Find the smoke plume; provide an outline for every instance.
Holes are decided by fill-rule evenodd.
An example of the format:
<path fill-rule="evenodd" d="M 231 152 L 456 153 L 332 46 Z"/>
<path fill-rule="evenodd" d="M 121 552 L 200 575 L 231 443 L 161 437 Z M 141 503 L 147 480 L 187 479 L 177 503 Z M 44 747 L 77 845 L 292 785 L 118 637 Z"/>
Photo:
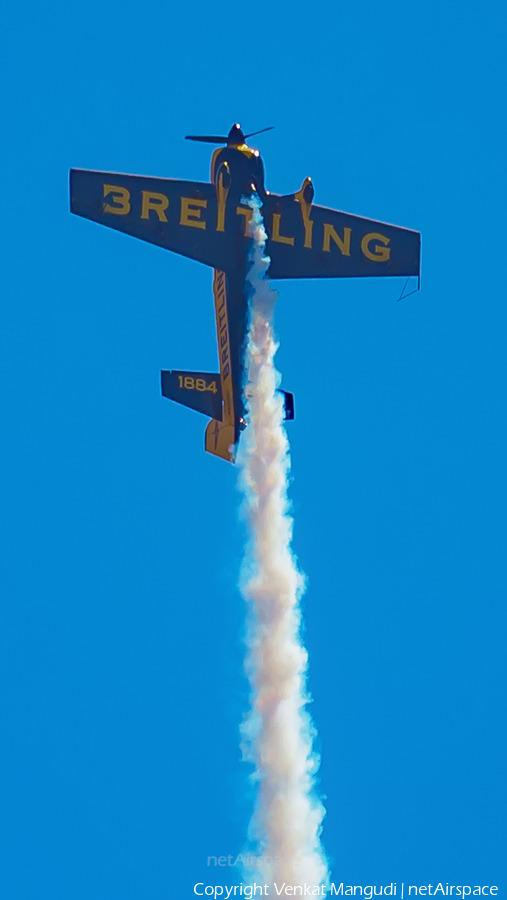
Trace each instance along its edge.
<path fill-rule="evenodd" d="M 251 709 L 242 727 L 245 757 L 254 763 L 257 787 L 256 804 L 250 827 L 249 839 L 262 859 L 251 880 L 302 885 L 328 883 L 327 863 L 320 841 L 324 808 L 314 793 L 314 780 L 319 761 L 311 746 L 314 730 L 306 705 L 309 700 L 305 685 L 308 656 L 301 639 L 301 614 L 299 602 L 305 584 L 291 549 L 293 522 L 289 512 L 287 489 L 290 466 L 288 443 L 284 427 L 283 395 L 277 391 L 280 378 L 273 362 L 277 348 L 273 330 L 274 306 L 278 295 L 265 277 L 269 261 L 264 255 L 266 236 L 257 198 L 253 196 L 250 226 L 253 244 L 248 281 L 251 289 L 250 320 L 246 358 L 247 381 L 245 386 L 246 408 L 248 425 L 241 438 L 238 461 L 249 531 L 249 542 L 243 567 L 241 589 L 249 609 L 246 668 L 251 687 Z"/>

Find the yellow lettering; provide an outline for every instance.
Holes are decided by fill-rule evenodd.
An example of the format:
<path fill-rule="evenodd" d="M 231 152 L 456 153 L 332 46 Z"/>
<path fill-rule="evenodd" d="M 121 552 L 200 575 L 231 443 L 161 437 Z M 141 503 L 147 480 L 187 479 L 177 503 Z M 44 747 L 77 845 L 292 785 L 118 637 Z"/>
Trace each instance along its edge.
<path fill-rule="evenodd" d="M 330 244 L 331 238 L 338 247 L 343 255 L 350 256 L 350 248 L 351 228 L 345 227 L 343 239 L 340 237 L 332 225 L 325 223 L 324 228 L 323 251 L 330 252 Z"/>
<path fill-rule="evenodd" d="M 280 235 L 280 230 L 281 214 L 273 213 L 273 225 L 271 237 L 272 241 L 294 246 L 294 237 L 288 237 Z"/>
<path fill-rule="evenodd" d="M 142 206 L 141 219 L 149 219 L 150 210 L 154 210 L 158 217 L 159 221 L 164 222 L 168 221 L 165 211 L 169 205 L 169 200 L 167 196 L 161 193 L 145 191 L 143 189 L 142 194 Z"/>
<path fill-rule="evenodd" d="M 253 210 L 247 207 L 238 206 L 235 212 L 239 215 L 243 215 L 245 218 L 244 236 L 249 236 L 250 232 L 249 231 L 249 223 L 251 219 Z"/>
<path fill-rule="evenodd" d="M 369 233 L 364 236 L 361 242 L 361 249 L 364 255 L 369 259 L 376 262 L 386 262 L 390 257 L 391 249 L 387 246 L 390 242 L 390 239 L 379 233 Z M 375 243 L 373 250 L 370 250 L 369 245 L 373 240 L 381 242 L 384 246 Z"/>
<path fill-rule="evenodd" d="M 180 225 L 205 229 L 206 225 L 205 221 L 200 220 L 201 214 L 201 208 L 207 208 L 207 200 L 185 197 L 181 197 L 181 206 Z"/>
<path fill-rule="evenodd" d="M 305 217 L 305 213 L 303 210 L 303 220 L 305 232 L 304 248 L 312 248 L 312 242 L 313 220 L 311 220 L 307 217 Z"/>
<path fill-rule="evenodd" d="M 127 215 L 130 211 L 131 207 L 130 202 L 130 193 L 126 188 L 109 184 L 103 184 L 103 195 L 105 199 L 111 192 L 113 194 L 112 201 L 119 205 L 113 206 L 104 202 L 103 207 L 104 212 L 119 215 Z"/>

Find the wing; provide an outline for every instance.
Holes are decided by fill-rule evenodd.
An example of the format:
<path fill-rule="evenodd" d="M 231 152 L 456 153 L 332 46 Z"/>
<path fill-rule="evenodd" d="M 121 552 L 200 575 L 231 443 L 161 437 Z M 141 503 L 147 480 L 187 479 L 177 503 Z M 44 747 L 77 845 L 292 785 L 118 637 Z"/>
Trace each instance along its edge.
<path fill-rule="evenodd" d="M 293 195 L 285 196 L 267 195 L 263 210 L 268 237 L 267 252 L 271 259 L 269 277 L 276 279 L 334 277 L 407 276 L 420 274 L 420 233 L 374 220 L 307 203 Z"/>
<path fill-rule="evenodd" d="M 217 207 L 215 187 L 212 183 L 185 181 L 76 169 L 71 169 L 70 177 L 71 212 L 132 236 L 214 267 L 226 269 L 228 261 L 227 247 L 222 234 L 216 229 Z"/>

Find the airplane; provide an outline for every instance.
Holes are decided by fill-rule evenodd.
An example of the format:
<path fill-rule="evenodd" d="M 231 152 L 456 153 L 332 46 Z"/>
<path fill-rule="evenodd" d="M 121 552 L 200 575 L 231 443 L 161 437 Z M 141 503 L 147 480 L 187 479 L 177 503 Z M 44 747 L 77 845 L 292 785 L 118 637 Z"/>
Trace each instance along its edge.
<path fill-rule="evenodd" d="M 212 153 L 210 182 L 187 181 L 80 169 L 70 170 L 70 212 L 198 261 L 214 269 L 213 285 L 219 365 L 219 372 L 167 370 L 161 372 L 162 395 L 211 418 L 205 430 L 205 450 L 233 463 L 241 432 L 247 424 L 244 400 L 244 352 L 248 321 L 248 292 L 246 278 L 251 242 L 248 223 L 253 212 L 247 201 L 254 192 L 258 195 L 267 236 L 266 253 L 271 260 L 267 275 L 271 279 L 397 276 L 416 277 L 420 289 L 420 232 L 313 204 L 314 188 L 311 178 L 305 178 L 299 191 L 288 195 L 272 194 L 265 189 L 264 167 L 260 152 L 247 144 L 248 139 L 273 127 L 245 135 L 238 124 L 232 126 L 227 136 L 189 135 L 185 139 L 219 145 Z M 286 420 L 294 418 L 294 395 L 283 391 Z"/>

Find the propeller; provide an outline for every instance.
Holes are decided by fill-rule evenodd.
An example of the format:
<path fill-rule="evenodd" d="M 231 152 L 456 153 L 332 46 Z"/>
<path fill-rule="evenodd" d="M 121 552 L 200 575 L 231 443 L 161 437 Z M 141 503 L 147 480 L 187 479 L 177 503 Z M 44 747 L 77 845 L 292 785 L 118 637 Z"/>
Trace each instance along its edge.
<path fill-rule="evenodd" d="M 269 127 L 264 128 L 252 133 L 245 135 L 245 138 L 249 138 L 251 137 L 274 129 L 274 126 L 267 126 Z"/>
<path fill-rule="evenodd" d="M 185 139 L 201 142 L 217 144 L 223 143 L 229 145 L 241 144 L 251 137 L 273 129 L 274 125 L 246 135 L 243 133 L 239 124 L 234 124 L 230 130 L 228 136 L 217 136 L 187 135 Z"/>

